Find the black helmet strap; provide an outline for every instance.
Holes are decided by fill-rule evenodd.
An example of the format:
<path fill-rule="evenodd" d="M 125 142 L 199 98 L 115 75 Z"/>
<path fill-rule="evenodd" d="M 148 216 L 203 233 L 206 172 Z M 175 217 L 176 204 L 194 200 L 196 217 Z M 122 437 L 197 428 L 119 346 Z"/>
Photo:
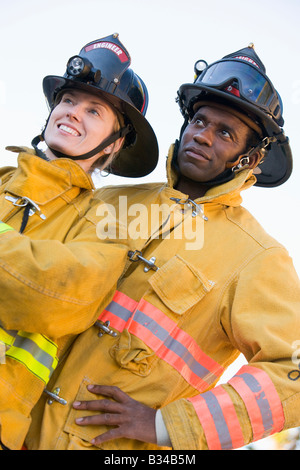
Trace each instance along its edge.
<path fill-rule="evenodd" d="M 236 161 L 234 162 L 228 162 L 226 165 L 226 169 L 232 169 L 232 171 L 238 170 L 239 169 L 243 167 L 243 165 L 242 161 L 248 159 L 248 163 L 249 162 L 249 158 L 257 152 L 267 148 L 271 142 L 277 142 L 278 138 L 274 136 L 272 137 L 266 137 L 261 140 L 255 147 L 253 147 L 245 154 L 240 155 Z"/>
<path fill-rule="evenodd" d="M 129 123 L 128 125 L 120 129 L 107 138 L 103 141 L 95 148 L 89 152 L 81 155 L 71 156 L 58 151 L 54 149 L 49 146 L 49 148 L 54 155 L 58 158 L 69 158 L 73 160 L 86 160 L 98 154 L 108 146 L 115 142 L 120 138 L 125 137 L 128 133 L 132 131 L 132 127 Z M 41 135 L 34 138 L 32 142 L 33 146 L 39 155 L 41 151 L 37 147 L 38 143 L 44 139 L 44 130 Z"/>
<path fill-rule="evenodd" d="M 116 141 L 120 138 L 122 138 L 126 136 L 132 129 L 132 125 L 126 125 L 128 126 L 122 128 L 104 140 L 104 141 L 91 151 L 81 155 L 73 156 L 67 155 L 60 152 L 50 147 L 49 148 L 54 155 L 59 158 L 70 158 L 74 160 L 86 160 L 96 155 L 106 148 L 108 146 Z"/>

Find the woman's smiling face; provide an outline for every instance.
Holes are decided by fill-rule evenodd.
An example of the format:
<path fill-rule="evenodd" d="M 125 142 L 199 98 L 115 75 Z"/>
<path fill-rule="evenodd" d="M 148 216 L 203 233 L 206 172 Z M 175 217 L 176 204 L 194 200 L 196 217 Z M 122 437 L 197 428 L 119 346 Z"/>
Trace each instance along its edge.
<path fill-rule="evenodd" d="M 114 127 L 116 120 L 116 116 L 110 105 L 103 99 L 99 96 L 80 90 L 68 90 L 63 95 L 59 103 L 56 105 L 51 114 L 45 132 L 45 139 L 47 146 L 67 155 L 71 157 L 84 154 L 96 148 L 99 144 L 113 133 Z"/>

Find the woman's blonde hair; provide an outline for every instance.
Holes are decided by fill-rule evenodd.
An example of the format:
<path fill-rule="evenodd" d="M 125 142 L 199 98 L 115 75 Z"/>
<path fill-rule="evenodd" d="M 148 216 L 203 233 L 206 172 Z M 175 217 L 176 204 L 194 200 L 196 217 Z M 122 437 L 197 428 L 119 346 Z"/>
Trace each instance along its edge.
<path fill-rule="evenodd" d="M 115 144 L 114 142 L 113 147 L 113 148 L 111 153 L 107 155 L 101 155 L 93 164 L 90 169 L 91 173 L 96 170 L 102 171 L 109 168 L 109 167 L 122 148 L 122 145 L 117 152 L 114 150 Z M 114 133 L 118 131 L 123 127 L 124 127 L 124 119 L 121 113 L 114 108 L 114 107 L 110 105 L 115 115 L 115 120 L 113 128 Z"/>

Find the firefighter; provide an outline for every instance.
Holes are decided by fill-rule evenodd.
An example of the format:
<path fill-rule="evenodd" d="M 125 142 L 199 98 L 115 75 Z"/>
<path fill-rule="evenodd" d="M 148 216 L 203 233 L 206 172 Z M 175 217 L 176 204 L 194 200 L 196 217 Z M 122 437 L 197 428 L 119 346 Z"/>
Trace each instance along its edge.
<path fill-rule="evenodd" d="M 0 236 L 1 293 L 0 324 L 1 363 L 0 368 L 0 429 L 1 449 L 21 449 L 29 426 L 31 410 L 44 391 L 48 397 L 47 383 L 58 362 L 74 336 L 91 326 L 114 292 L 117 280 L 125 266 L 128 248 L 126 239 L 104 241 L 99 239 L 96 228 L 99 218 L 96 211 L 100 200 L 93 201 L 95 189 L 92 177 L 93 168 L 99 168 L 123 176 L 141 176 L 153 170 L 156 164 L 158 151 L 155 134 L 145 117 L 148 101 L 147 89 L 140 77 L 129 67 L 131 60 L 128 52 L 116 34 L 86 44 L 77 56 L 70 57 L 65 76 L 46 76 L 43 81 L 43 88 L 50 111 L 44 131 L 32 141 L 32 148 L 8 148 L 19 153 L 18 168 L 1 168 L 0 207 L 1 211 Z"/>
<path fill-rule="evenodd" d="M 295 348 L 299 341 L 300 282 L 286 249 L 266 233 L 250 213 L 241 206 L 241 191 L 253 186 L 274 187 L 284 183 L 292 172 L 292 155 L 288 139 L 284 134 L 281 100 L 253 47 L 246 47 L 200 70 L 195 82 L 180 86 L 177 100 L 184 117 L 184 124 L 178 141 L 170 149 L 167 169 L 168 183 L 103 188 L 97 195 L 108 204 L 114 205 L 117 214 L 126 196 L 128 208 L 144 203 L 141 235 L 134 240 L 136 246 L 128 254 L 128 267 L 119 283 L 117 292 L 93 326 L 78 337 L 60 371 L 51 381 L 51 390 L 59 389 L 67 404 L 48 404 L 43 397 L 34 411 L 32 425 L 26 440 L 29 449 L 86 449 L 133 450 L 171 448 L 176 450 L 235 449 L 277 432 L 300 425 L 300 383 Z M 242 353 L 247 361 L 227 383 L 221 384 L 220 379 L 226 369 Z M 160 218 L 151 217 L 157 205 L 163 208 Z"/>

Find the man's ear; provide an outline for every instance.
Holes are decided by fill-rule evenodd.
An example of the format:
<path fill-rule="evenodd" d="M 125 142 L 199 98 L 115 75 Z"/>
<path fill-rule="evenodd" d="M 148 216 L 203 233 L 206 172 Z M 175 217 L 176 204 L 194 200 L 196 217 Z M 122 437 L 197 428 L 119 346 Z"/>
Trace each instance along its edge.
<path fill-rule="evenodd" d="M 263 157 L 262 152 L 260 151 L 258 151 L 251 155 L 250 154 L 249 161 L 249 168 L 252 169 L 256 168 L 259 164 Z"/>

